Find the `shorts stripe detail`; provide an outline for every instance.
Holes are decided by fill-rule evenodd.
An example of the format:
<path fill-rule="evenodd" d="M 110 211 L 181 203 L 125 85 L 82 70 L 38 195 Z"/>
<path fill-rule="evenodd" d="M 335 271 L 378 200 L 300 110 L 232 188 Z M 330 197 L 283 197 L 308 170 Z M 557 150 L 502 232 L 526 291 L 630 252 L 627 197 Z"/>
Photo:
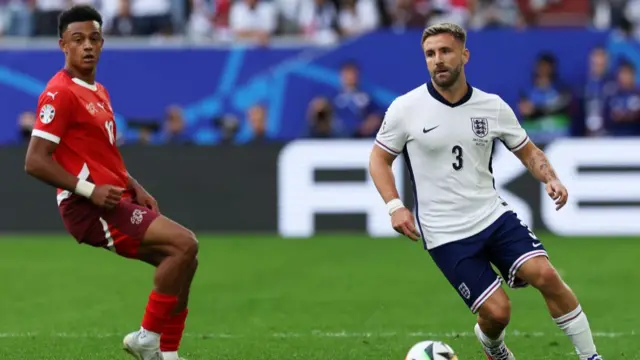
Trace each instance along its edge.
<path fill-rule="evenodd" d="M 502 282 L 502 278 L 498 277 L 479 297 L 478 297 L 472 305 L 471 310 L 474 314 L 478 311 L 481 306 L 493 293 L 499 289 Z"/>
<path fill-rule="evenodd" d="M 394 155 L 398 156 L 401 153 L 399 152 L 394 150 L 376 139 L 375 142 L 376 146 L 377 145 L 384 150 Z"/>
<path fill-rule="evenodd" d="M 103 227 L 103 230 L 105 234 L 105 238 L 107 242 L 106 248 L 111 251 L 115 251 L 114 242 L 108 223 L 101 217 L 99 219 Z"/>
<path fill-rule="evenodd" d="M 516 274 L 520 267 L 527 261 L 532 258 L 539 256 L 543 256 L 548 257 L 546 250 L 535 250 L 524 254 L 517 259 L 512 265 L 509 271 L 508 285 L 513 288 L 516 278 Z"/>

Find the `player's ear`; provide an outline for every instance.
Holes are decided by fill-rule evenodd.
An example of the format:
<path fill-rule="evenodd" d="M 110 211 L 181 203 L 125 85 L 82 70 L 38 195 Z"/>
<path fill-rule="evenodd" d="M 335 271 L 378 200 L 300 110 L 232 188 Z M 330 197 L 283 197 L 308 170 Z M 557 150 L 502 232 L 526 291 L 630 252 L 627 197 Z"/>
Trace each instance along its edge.
<path fill-rule="evenodd" d="M 466 47 L 463 51 L 463 61 L 465 65 L 468 63 L 470 56 L 470 52 Z"/>
<path fill-rule="evenodd" d="M 67 54 L 65 43 L 64 39 L 62 38 L 61 37 L 58 41 L 60 49 L 66 54 Z"/>

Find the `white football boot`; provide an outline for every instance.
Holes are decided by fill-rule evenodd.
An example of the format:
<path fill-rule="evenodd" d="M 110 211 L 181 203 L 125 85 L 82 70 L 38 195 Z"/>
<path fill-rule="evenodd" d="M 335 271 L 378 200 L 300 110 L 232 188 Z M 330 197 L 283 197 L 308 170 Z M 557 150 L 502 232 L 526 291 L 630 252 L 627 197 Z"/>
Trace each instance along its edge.
<path fill-rule="evenodd" d="M 125 336 L 123 340 L 123 347 L 125 351 L 131 355 L 137 360 L 164 360 L 163 356 L 159 348 L 159 336 L 156 334 L 150 334 L 142 328 L 141 330 L 133 332 Z"/>

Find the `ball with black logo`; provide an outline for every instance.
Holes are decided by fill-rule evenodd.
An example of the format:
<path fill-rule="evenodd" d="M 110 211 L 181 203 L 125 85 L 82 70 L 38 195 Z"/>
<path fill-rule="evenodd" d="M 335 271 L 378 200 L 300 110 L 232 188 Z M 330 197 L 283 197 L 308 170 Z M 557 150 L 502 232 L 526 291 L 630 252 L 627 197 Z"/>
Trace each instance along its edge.
<path fill-rule="evenodd" d="M 405 360 L 459 360 L 454 350 L 448 345 L 439 341 L 423 341 L 414 345 L 409 351 Z"/>

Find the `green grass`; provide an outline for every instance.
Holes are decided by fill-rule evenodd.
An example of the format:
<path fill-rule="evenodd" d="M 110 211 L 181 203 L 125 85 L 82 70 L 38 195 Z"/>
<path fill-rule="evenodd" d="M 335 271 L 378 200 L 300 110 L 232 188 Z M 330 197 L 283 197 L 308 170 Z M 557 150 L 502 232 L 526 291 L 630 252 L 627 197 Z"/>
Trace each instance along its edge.
<path fill-rule="evenodd" d="M 480 349 L 471 333 L 475 319 L 418 244 L 402 239 L 373 239 L 356 236 L 327 236 L 304 240 L 251 236 L 201 237 L 200 268 L 194 283 L 187 329 L 181 352 L 187 359 L 262 360 L 402 360 L 407 350 L 416 342 L 427 339 L 445 340 L 457 350 L 461 359 L 482 359 Z M 152 281 L 152 267 L 120 258 L 104 250 L 77 245 L 68 237 L 4 236 L 0 242 L 0 270 L 2 294 L 0 298 L 0 359 L 127 360 L 120 346 L 123 335 L 138 328 Z M 564 239 L 542 236 L 553 262 L 578 295 L 591 323 L 599 350 L 608 359 L 640 359 L 640 313 L 637 309 L 640 241 L 631 239 Z M 572 346 L 552 322 L 538 293 L 533 288 L 508 292 L 512 299 L 513 314 L 507 341 L 519 359 L 574 359 Z"/>

